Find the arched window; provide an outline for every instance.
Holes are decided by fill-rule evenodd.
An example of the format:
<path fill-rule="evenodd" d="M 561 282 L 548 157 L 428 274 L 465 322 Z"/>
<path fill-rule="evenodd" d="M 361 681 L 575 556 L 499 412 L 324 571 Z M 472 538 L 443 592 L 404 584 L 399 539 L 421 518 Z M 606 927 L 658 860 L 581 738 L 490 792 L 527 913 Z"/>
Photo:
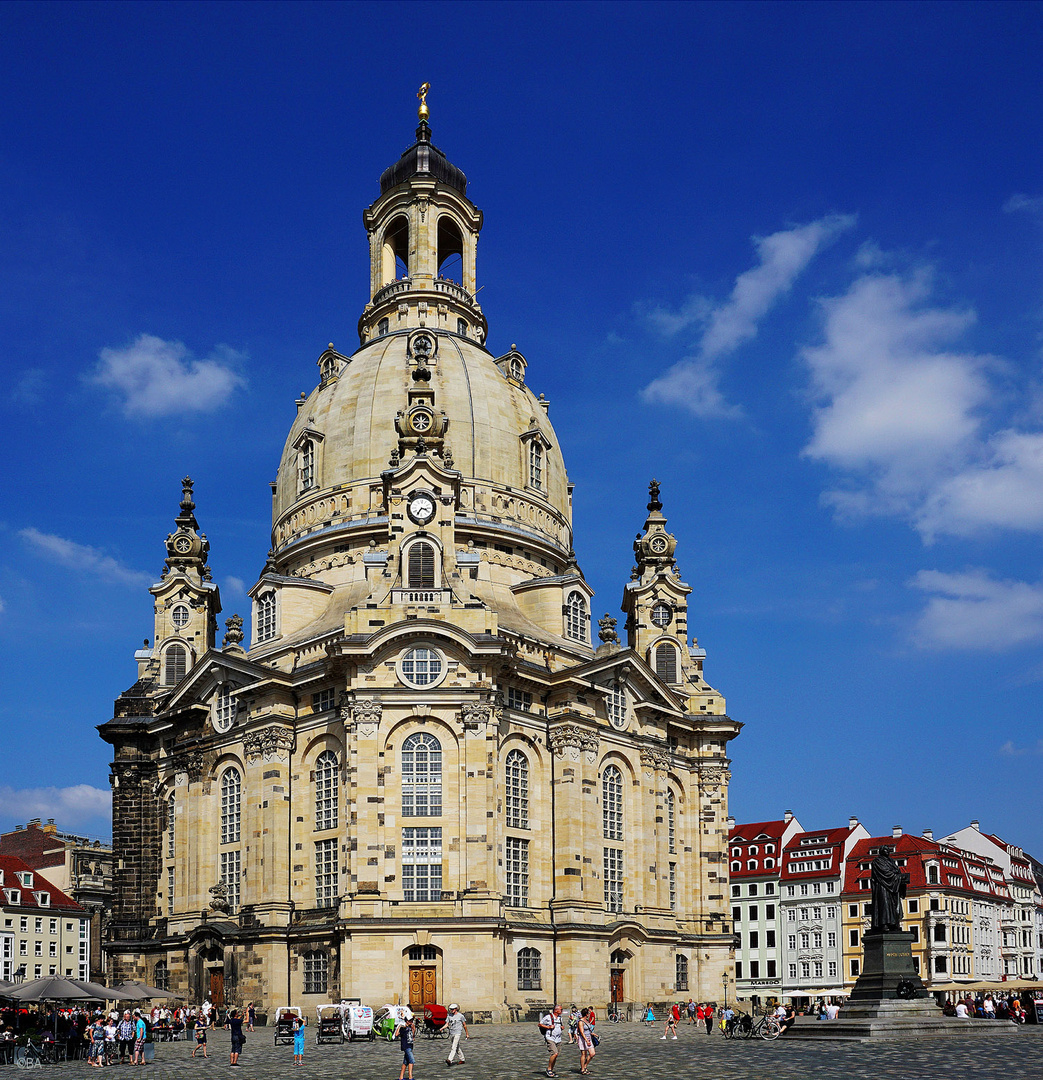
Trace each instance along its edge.
<path fill-rule="evenodd" d="M 678 953 L 675 957 L 675 991 L 683 991 L 688 989 L 688 958 L 683 954 Z"/>
<path fill-rule="evenodd" d="M 337 755 L 328 749 L 317 758 L 314 775 L 315 779 L 315 827 L 318 831 L 338 828 L 339 792 L 339 771 Z"/>
<path fill-rule="evenodd" d="M 257 603 L 257 641 L 262 642 L 272 639 L 276 634 L 276 595 L 274 591 L 269 591 L 258 597 Z"/>
<path fill-rule="evenodd" d="M 440 743 L 432 736 L 424 732 L 418 732 L 408 737 L 403 744 L 401 755 L 402 765 L 402 816 L 419 817 L 441 816 L 442 802 L 442 756 Z"/>
<path fill-rule="evenodd" d="M 578 592 L 573 592 L 568 595 L 566 603 L 566 637 L 587 643 L 587 606 L 582 594 Z"/>
<path fill-rule="evenodd" d="M 605 839 L 623 841 L 623 780 L 621 771 L 616 765 L 610 765 L 605 768 L 602 778 L 603 835 Z"/>
<path fill-rule="evenodd" d="M 425 541 L 418 541 L 409 547 L 407 557 L 407 588 L 435 588 L 435 549 L 433 544 Z"/>
<path fill-rule="evenodd" d="M 530 443 L 530 455 L 529 459 L 530 471 L 530 485 L 537 489 L 542 489 L 543 485 L 543 445 L 536 439 L 532 439 Z"/>
<path fill-rule="evenodd" d="M 541 990 L 541 953 L 536 948 L 522 948 L 518 954 L 518 990 Z"/>
<path fill-rule="evenodd" d="M 741 870 L 741 862 L 737 860 L 731 862 L 730 867 L 731 871 L 737 871 Z"/>
<path fill-rule="evenodd" d="M 463 237 L 459 227 L 452 217 L 445 215 L 439 218 L 437 233 L 437 254 L 438 276 L 462 284 L 463 279 L 462 275 Z"/>
<path fill-rule="evenodd" d="M 239 843 L 241 833 L 241 775 L 237 768 L 231 767 L 224 772 L 221 781 L 220 789 L 221 807 L 220 828 L 221 844 Z"/>
<path fill-rule="evenodd" d="M 175 855 L 175 799 L 172 794 L 167 801 L 167 859 L 174 859 Z"/>
<path fill-rule="evenodd" d="M 506 810 L 507 826 L 520 829 L 528 829 L 528 786 L 529 774 L 527 757 L 518 749 L 509 752 L 506 758 Z"/>
<path fill-rule="evenodd" d="M 299 460 L 300 492 L 306 491 L 315 485 L 315 444 L 313 439 L 306 439 L 299 449 Z"/>
<path fill-rule="evenodd" d="M 672 685 L 678 681 L 677 672 L 677 650 L 671 643 L 662 642 L 655 648 L 655 668 L 657 676 L 663 681 Z"/>
<path fill-rule="evenodd" d="M 163 990 L 170 990 L 170 981 L 168 965 L 163 959 L 156 962 L 153 975 L 153 982 L 156 987 Z"/>
<path fill-rule="evenodd" d="M 187 670 L 187 650 L 185 646 L 178 644 L 171 644 L 164 653 L 164 684 L 170 686 L 175 685 L 185 677 Z"/>
<path fill-rule="evenodd" d="M 304 983 L 303 990 L 304 994 L 328 994 L 328 953 L 323 950 L 310 950 L 304 953 L 303 960 Z"/>
<path fill-rule="evenodd" d="M 523 370 L 521 361 L 514 357 L 510 362 L 509 368 L 511 377 L 521 382 L 523 375 Z"/>
<path fill-rule="evenodd" d="M 408 277 L 409 230 L 408 219 L 403 216 L 398 216 L 389 224 L 384 235 L 381 254 L 382 276 L 382 284 L 387 284 L 395 280 Z"/>
<path fill-rule="evenodd" d="M 673 791 L 668 791 L 666 797 L 667 837 L 668 835 L 668 851 L 673 854 L 676 850 L 675 817 L 675 797 Z"/>

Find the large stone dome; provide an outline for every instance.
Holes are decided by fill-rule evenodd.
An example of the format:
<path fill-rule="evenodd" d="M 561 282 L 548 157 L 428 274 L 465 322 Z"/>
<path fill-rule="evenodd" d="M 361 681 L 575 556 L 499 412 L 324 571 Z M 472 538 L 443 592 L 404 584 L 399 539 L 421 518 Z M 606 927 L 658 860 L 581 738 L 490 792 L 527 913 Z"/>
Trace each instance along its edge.
<path fill-rule="evenodd" d="M 434 350 L 425 368 L 438 438 L 431 440 L 431 453 L 439 463 L 460 475 L 459 531 L 463 539 L 474 530 L 499 532 L 563 564 L 572 546 L 569 488 L 563 457 L 547 413 L 547 405 L 524 384 L 525 360 L 515 349 L 498 359 L 466 336 L 431 329 Z M 273 546 L 280 569 L 292 572 L 295 551 L 306 543 L 309 562 L 315 559 L 316 545 L 337 547 L 378 522 L 382 475 L 392 468 L 410 411 L 410 391 L 415 389 L 417 365 L 409 350 L 410 332 L 397 332 L 374 338 L 348 359 L 328 351 L 320 363 L 327 377 L 302 401 L 284 447 L 273 495 Z M 541 475 L 533 477 L 533 453 L 541 454 Z"/>

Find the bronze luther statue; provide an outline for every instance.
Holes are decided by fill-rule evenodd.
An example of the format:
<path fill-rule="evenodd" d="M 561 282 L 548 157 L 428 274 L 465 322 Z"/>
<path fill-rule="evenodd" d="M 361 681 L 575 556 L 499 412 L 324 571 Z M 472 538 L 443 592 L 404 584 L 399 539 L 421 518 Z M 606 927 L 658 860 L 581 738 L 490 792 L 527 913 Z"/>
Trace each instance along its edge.
<path fill-rule="evenodd" d="M 871 924 L 870 928 L 872 932 L 892 932 L 901 930 L 903 910 L 901 900 L 905 896 L 910 876 L 904 873 L 892 857 L 893 848 L 882 847 L 871 865 Z"/>

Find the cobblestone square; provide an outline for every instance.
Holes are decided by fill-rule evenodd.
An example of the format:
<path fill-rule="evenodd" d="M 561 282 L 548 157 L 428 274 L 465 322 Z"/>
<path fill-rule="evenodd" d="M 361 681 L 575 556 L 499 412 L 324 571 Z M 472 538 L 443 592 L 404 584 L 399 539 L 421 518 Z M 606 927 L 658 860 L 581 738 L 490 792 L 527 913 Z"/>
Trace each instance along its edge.
<path fill-rule="evenodd" d="M 954 1038 L 904 1042 L 726 1041 L 716 1031 L 711 1037 L 684 1025 L 676 1042 L 661 1040 L 662 1025 L 650 1029 L 639 1023 L 613 1025 L 602 1022 L 598 1027 L 602 1041 L 591 1067 L 592 1076 L 602 1079 L 692 1077 L 701 1080 L 914 1080 L 1039 1080 L 1043 1075 L 1043 1028 L 1023 1027 L 1013 1038 Z M 472 1038 L 462 1044 L 467 1063 L 446 1069 L 447 1041 L 417 1037 L 414 1080 L 427 1080 L 450 1072 L 454 1080 L 539 1080 L 545 1073 L 547 1055 L 533 1023 L 509 1025 L 471 1025 Z M 314 1027 L 310 1027 L 300 1079 L 398 1080 L 402 1057 L 397 1045 L 381 1041 L 315 1045 Z M 145 1067 L 145 1078 L 176 1080 L 229 1072 L 227 1031 L 210 1033 L 210 1059 L 191 1058 L 191 1042 L 158 1043 L 155 1064 Z M 259 1028 L 248 1037 L 239 1073 L 241 1080 L 267 1080 L 285 1075 L 292 1066 L 292 1045 L 274 1046 L 274 1030 Z M 562 1080 L 579 1074 L 576 1048 L 565 1042 L 556 1069 Z M 52 1067 L 65 1079 L 96 1074 L 83 1060 Z"/>

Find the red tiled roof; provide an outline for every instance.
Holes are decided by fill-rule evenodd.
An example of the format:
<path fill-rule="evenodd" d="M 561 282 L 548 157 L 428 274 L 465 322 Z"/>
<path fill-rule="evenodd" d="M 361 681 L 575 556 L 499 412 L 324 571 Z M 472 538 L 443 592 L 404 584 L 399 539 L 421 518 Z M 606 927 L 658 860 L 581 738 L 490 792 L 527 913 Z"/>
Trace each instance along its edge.
<path fill-rule="evenodd" d="M 831 829 L 803 832 L 791 838 L 785 850 L 783 868 L 781 876 L 782 880 L 809 880 L 817 878 L 838 876 L 840 869 L 839 859 L 843 842 L 851 831 L 849 827 L 840 827 Z M 804 862 L 827 862 L 828 865 L 814 869 L 802 867 Z M 825 848 L 829 849 L 829 855 L 808 855 L 807 851 L 819 851 Z M 801 847 L 801 840 L 816 842 L 805 844 L 803 853 Z"/>
<path fill-rule="evenodd" d="M 0 904 L 6 908 L 17 908 L 17 910 L 32 910 L 39 913 L 58 909 L 70 913 L 81 913 L 85 915 L 86 911 L 70 897 L 52 884 L 36 870 L 21 859 L 11 855 L 0 855 L 0 868 L 3 872 L 3 889 L 19 889 L 21 893 L 21 904 L 11 905 L 7 900 L 6 894 L 0 893 Z M 32 889 L 23 887 L 15 875 L 20 872 L 30 872 L 34 875 Z M 33 892 L 49 893 L 50 903 L 46 906 L 40 905 Z"/>

